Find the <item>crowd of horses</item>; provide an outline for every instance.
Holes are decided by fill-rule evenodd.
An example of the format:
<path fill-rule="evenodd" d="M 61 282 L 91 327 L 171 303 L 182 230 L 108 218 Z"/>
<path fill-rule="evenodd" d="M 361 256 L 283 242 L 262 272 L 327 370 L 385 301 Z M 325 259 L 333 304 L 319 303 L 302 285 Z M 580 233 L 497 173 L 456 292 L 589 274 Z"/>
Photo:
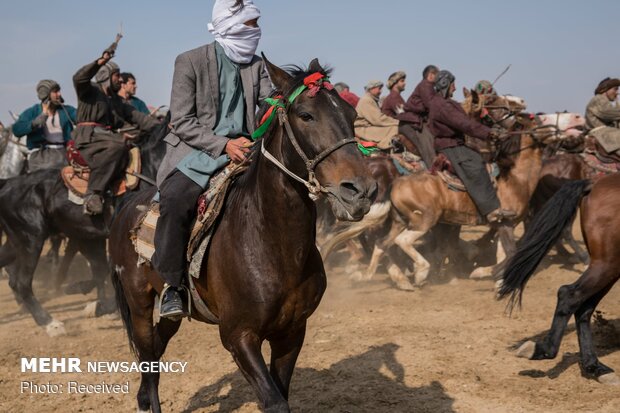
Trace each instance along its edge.
<path fill-rule="evenodd" d="M 589 260 L 588 270 L 573 284 L 561 287 L 552 327 L 544 341 L 524 344 L 518 354 L 533 359 L 555 358 L 569 317 L 575 315 L 584 374 L 609 384 L 619 381 L 611 369 L 596 359 L 589 322 L 595 308 L 620 275 L 620 235 L 607 229 L 620 224 L 613 208 L 620 200 L 620 175 L 598 177 L 577 153 L 566 153 L 564 147 L 582 139 L 583 119 L 573 114 L 535 116 L 524 112 L 524 102 L 507 96 L 481 95 L 468 91 L 463 105 L 472 119 L 499 124 L 509 132 L 487 154 L 498 165 L 497 188 L 502 206 L 518 213 L 515 219 L 491 226 L 476 244 L 460 240 L 461 225 L 484 225 L 468 193 L 450 188 L 440 175 L 422 171 L 402 175 L 392 154 L 363 155 L 352 141 L 355 110 L 330 89 L 300 94 L 293 103 L 285 99 L 301 86 L 308 75 L 326 73 L 315 58 L 306 70 L 285 71 L 265 60 L 269 73 L 285 104 L 276 108 L 277 120 L 251 153 L 249 169 L 233 183 L 194 288 L 217 319 L 221 340 L 256 393 L 265 412 L 288 412 L 288 387 L 305 336 L 307 320 L 318 306 L 327 285 L 323 259 L 344 245 L 363 262 L 356 279 L 369 280 L 383 265 L 398 289 L 411 290 L 431 281 L 449 265 L 457 272 L 460 260 L 482 262 L 492 249 L 497 262 L 476 268 L 470 278 L 496 277 L 499 297 L 511 296 L 510 305 L 519 303 L 523 288 L 548 250 L 554 245 L 566 252 L 560 240 L 563 236 L 581 260 Z M 151 280 L 157 278 L 149 264 L 141 266 L 130 237 L 142 211 L 149 205 L 156 191 L 147 181 L 109 206 L 102 216 L 83 215 L 82 207 L 72 202 L 58 170 L 45 170 L 23 175 L 17 161 L 8 162 L 6 156 L 23 157 L 23 146 L 12 136 L 4 136 L 2 170 L 10 164 L 16 166 L 0 179 L 0 228 L 5 234 L 0 251 L 0 267 L 6 270 L 15 298 L 51 336 L 65 333 L 62 322 L 53 318 L 40 304 L 32 290 L 33 275 L 46 240 L 61 235 L 69 241 L 55 282 L 60 285 L 72 254 L 78 251 L 89 261 L 93 280 L 81 283 L 79 291 L 98 290 L 96 314 L 116 311 L 117 304 L 133 349 L 140 361 L 158 361 L 182 322 L 163 319 L 154 324 L 155 300 L 159 288 Z M 164 137 L 168 131 L 167 121 L 160 128 L 136 143 L 142 155 L 142 174 L 153 179 L 165 152 Z M 139 411 L 160 411 L 158 372 L 142 374 L 137 400 Z M 577 209 L 581 209 L 581 223 L 588 255 L 569 234 Z M 265 339 L 272 346 L 269 367 L 260 352 Z M 523 221 L 527 229 L 521 241 L 517 241 L 513 230 Z M 316 202 L 309 194 L 310 180 L 323 196 Z M 402 137 L 400 143 L 406 152 L 416 152 L 412 144 Z M 115 288 L 115 301 L 105 294 L 109 279 Z"/>

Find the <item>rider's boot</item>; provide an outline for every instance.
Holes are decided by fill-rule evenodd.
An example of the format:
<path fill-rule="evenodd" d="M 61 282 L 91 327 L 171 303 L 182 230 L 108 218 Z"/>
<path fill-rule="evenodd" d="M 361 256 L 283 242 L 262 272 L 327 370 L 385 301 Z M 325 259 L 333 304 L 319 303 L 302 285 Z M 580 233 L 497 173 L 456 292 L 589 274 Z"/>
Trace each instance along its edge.
<path fill-rule="evenodd" d="M 184 291 L 182 288 L 178 288 L 169 286 L 164 289 L 160 304 L 160 311 L 159 313 L 160 317 L 173 319 L 178 319 L 186 314 L 184 310 L 183 297 Z"/>
<path fill-rule="evenodd" d="M 103 199 L 99 192 L 95 192 L 87 195 L 84 204 L 84 214 L 91 215 L 97 215 L 103 213 Z"/>
<path fill-rule="evenodd" d="M 500 208 L 498 208 L 486 215 L 486 218 L 489 223 L 499 223 L 505 220 L 509 220 L 514 218 L 518 215 L 514 211 Z"/>

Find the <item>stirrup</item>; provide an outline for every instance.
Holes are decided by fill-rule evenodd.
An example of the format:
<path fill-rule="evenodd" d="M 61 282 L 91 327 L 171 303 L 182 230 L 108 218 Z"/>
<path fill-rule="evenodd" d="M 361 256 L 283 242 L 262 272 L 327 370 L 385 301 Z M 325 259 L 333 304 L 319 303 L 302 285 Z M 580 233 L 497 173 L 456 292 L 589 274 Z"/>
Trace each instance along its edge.
<path fill-rule="evenodd" d="M 187 298 L 187 312 L 183 308 L 183 312 L 177 316 L 172 317 L 168 317 L 164 314 L 163 316 L 160 311 L 159 318 L 167 318 L 173 321 L 178 321 L 187 316 L 190 321 L 191 319 L 191 297 L 189 289 L 186 286 L 182 285 L 179 287 L 184 290 L 186 294 Z M 162 302 L 166 291 L 173 286 L 169 284 L 164 282 L 164 286 L 159 296 L 159 310 L 161 311 Z"/>

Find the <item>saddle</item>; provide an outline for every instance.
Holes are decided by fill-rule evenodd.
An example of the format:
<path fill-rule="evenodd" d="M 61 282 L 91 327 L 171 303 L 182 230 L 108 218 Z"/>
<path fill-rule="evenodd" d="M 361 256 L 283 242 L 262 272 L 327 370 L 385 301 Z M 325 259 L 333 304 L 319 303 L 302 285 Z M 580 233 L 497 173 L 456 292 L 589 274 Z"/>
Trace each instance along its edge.
<path fill-rule="evenodd" d="M 430 172 L 433 175 L 437 175 L 447 184 L 448 188 L 454 191 L 467 192 L 466 188 L 462 181 L 457 175 L 452 164 L 444 153 L 438 153 L 432 166 Z M 494 186 L 498 185 L 496 180 L 499 175 L 499 166 L 495 163 L 485 163 L 486 168 L 489 175 Z"/>
<path fill-rule="evenodd" d="M 85 161 L 75 146 L 74 141 L 69 141 L 67 145 L 66 154 L 69 165 L 61 169 L 61 173 L 62 179 L 70 194 L 69 198 L 74 202 L 79 204 L 83 203 L 83 199 L 86 195 L 90 173 L 90 169 Z M 113 185 L 112 190 L 115 197 L 123 194 L 128 190 L 135 189 L 139 183 L 139 178 L 130 173 L 141 173 L 141 161 L 139 148 L 134 147 L 129 150 L 129 163 L 126 172 L 125 177 Z"/>

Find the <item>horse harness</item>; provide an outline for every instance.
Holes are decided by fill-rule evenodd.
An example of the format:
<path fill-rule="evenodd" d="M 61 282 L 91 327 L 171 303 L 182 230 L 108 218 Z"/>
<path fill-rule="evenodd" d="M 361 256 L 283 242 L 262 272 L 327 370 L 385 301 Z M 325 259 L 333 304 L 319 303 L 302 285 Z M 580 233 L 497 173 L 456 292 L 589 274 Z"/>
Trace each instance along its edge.
<path fill-rule="evenodd" d="M 265 148 L 264 139 L 261 142 L 261 152 L 264 157 L 289 176 L 299 182 L 305 185 L 309 192 L 310 199 L 316 201 L 322 193 L 330 193 L 331 191 L 323 186 L 316 177 L 315 170 L 319 163 L 325 159 L 335 151 L 345 145 L 357 143 L 354 138 L 348 138 L 337 142 L 310 159 L 308 157 L 301 147 L 291 127 L 287 113 L 293 102 L 301 93 L 307 89 L 309 90 L 308 95 L 313 98 L 321 88 L 332 90 L 333 87 L 326 76 L 319 71 L 306 77 L 303 84 L 296 89 L 286 100 L 281 97 L 265 99 L 271 106 L 263 118 L 260 126 L 252 135 L 252 139 L 257 139 L 263 135 L 276 114 L 280 125 L 284 127 L 286 134 L 297 153 L 304 162 L 308 175 L 308 180 L 304 179 L 291 171 L 281 162 L 279 161 Z"/>

